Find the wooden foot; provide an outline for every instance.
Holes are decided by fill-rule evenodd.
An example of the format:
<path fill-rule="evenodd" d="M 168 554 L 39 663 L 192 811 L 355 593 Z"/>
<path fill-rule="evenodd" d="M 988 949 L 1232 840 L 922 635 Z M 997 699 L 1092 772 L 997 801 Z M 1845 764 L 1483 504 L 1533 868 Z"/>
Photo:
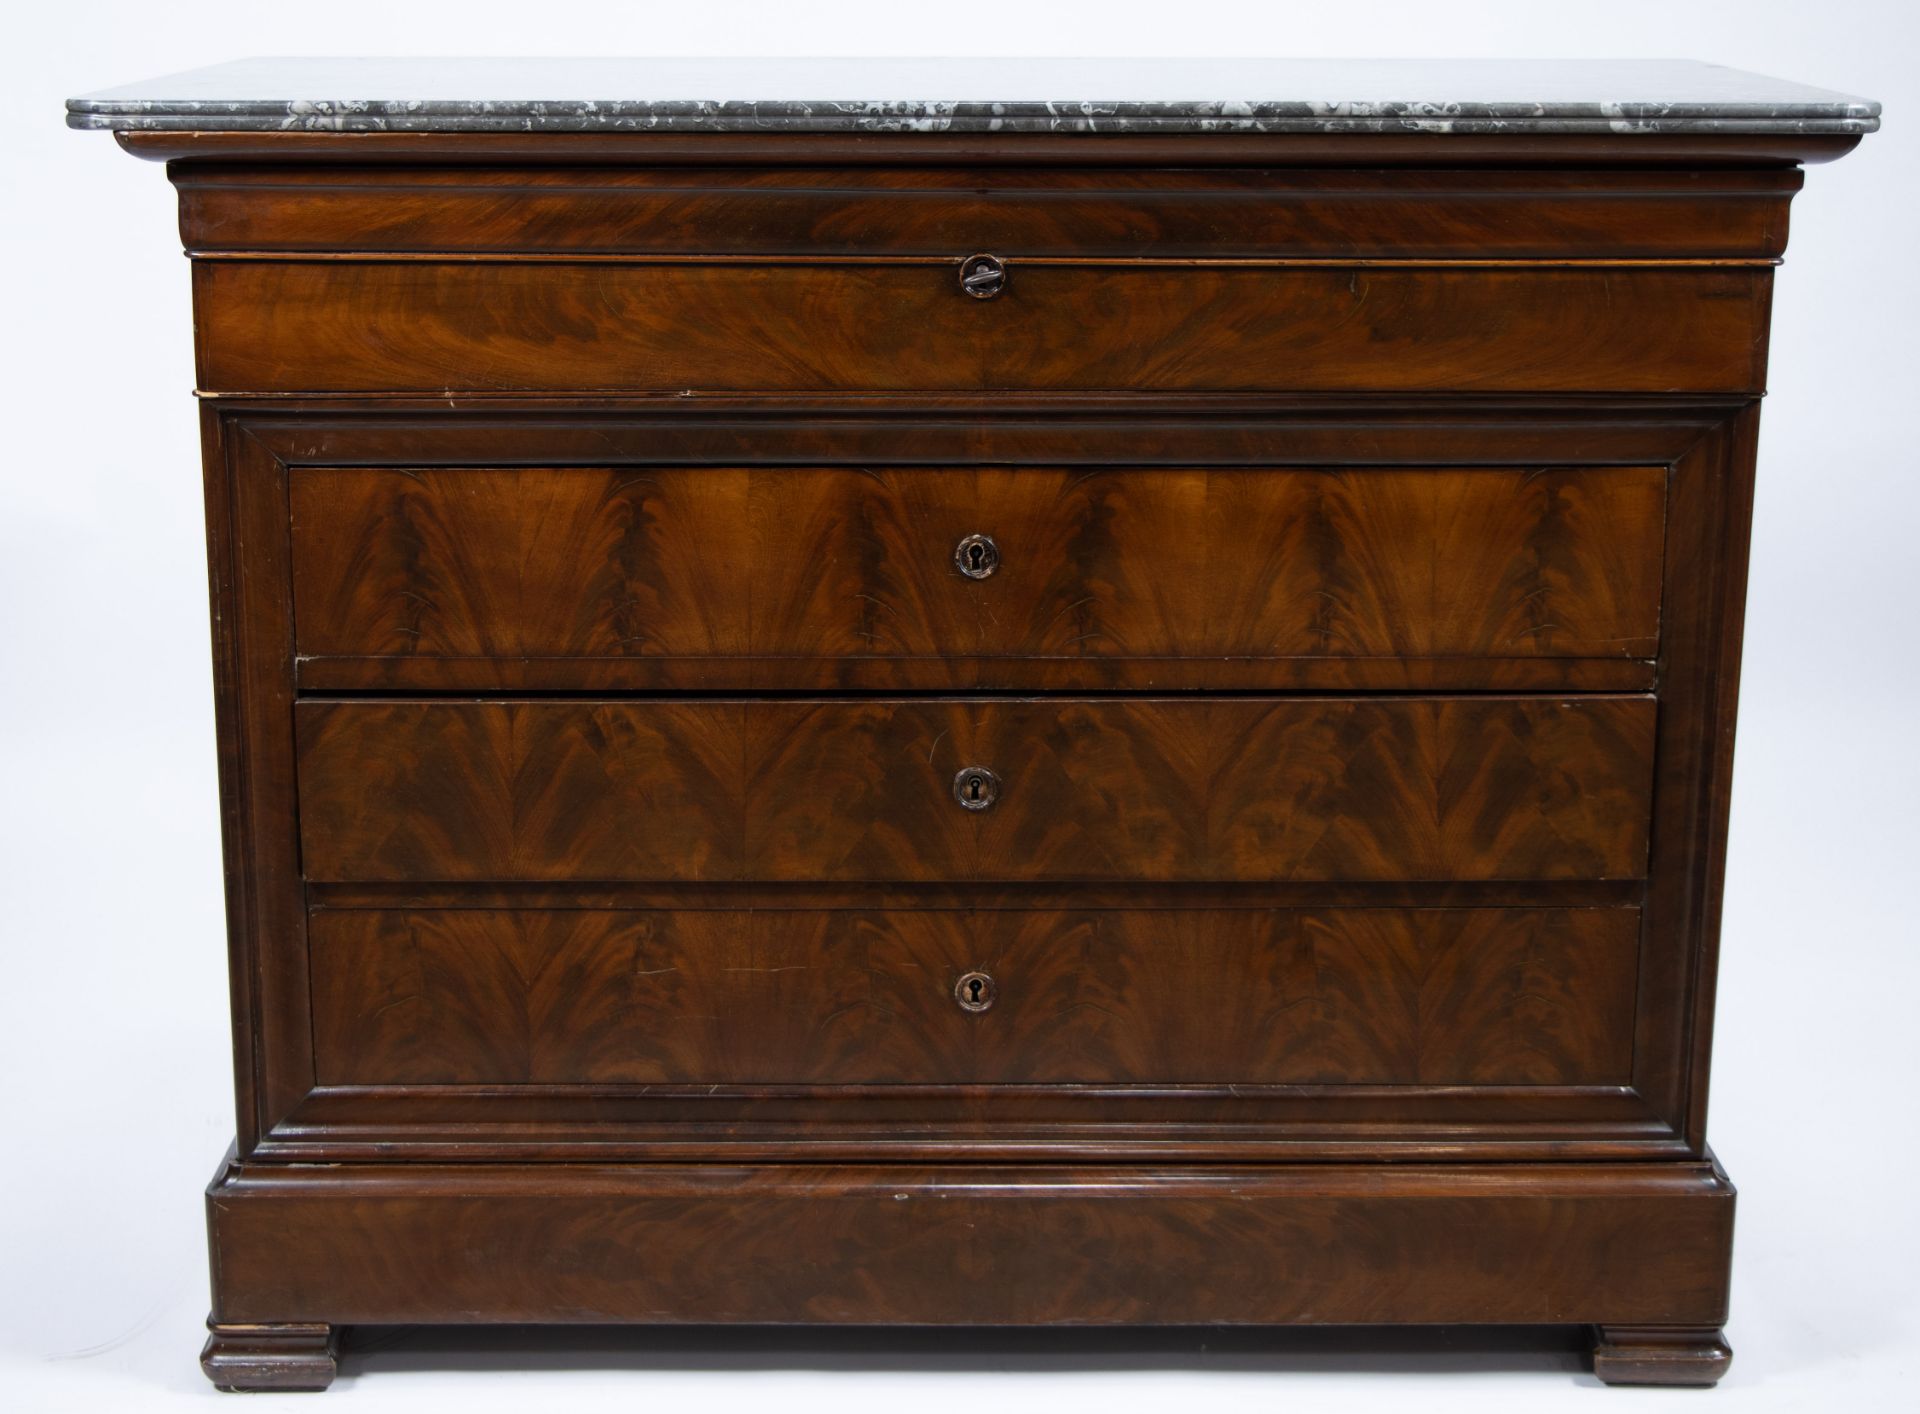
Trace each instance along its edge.
<path fill-rule="evenodd" d="M 1733 1354 L 1718 1327 L 1594 1326 L 1593 1366 L 1595 1375 L 1608 1385 L 1712 1386 L 1728 1371 Z"/>
<path fill-rule="evenodd" d="M 314 1392 L 326 1390 L 335 1379 L 338 1327 L 326 1324 L 217 1324 L 209 1321 L 209 1336 L 201 1355 L 201 1367 L 216 1387 L 227 1392 L 304 1391 Z"/>

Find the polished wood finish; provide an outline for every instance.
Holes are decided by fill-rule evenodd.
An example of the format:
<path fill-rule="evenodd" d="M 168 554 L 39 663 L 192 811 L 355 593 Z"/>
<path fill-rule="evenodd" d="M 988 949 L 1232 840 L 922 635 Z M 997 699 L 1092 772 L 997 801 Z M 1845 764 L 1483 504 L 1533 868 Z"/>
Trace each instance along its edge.
<path fill-rule="evenodd" d="M 1652 658 L 1657 652 L 1666 488 L 1664 467 L 1550 468 L 1089 470 L 1022 468 L 659 468 L 642 473 L 604 469 L 301 468 L 290 476 L 296 647 L 309 674 L 323 658 L 442 659 L 420 685 L 489 687 L 496 662 L 661 657 L 683 664 L 735 659 L 825 660 L 1074 659 L 1263 659 Z M 991 531 L 999 562 L 986 579 L 963 577 L 952 556 L 963 536 Z"/>
<path fill-rule="evenodd" d="M 1435 692 L 1652 692 L 1658 681 L 1654 659 L 1514 657 L 1151 657 L 1086 655 L 1009 657 L 780 657 L 741 655 L 688 657 L 646 654 L 630 656 L 511 656 L 472 658 L 383 655 L 304 658 L 294 664 L 299 686 L 317 694 L 374 693 L 550 692 L 576 694 L 692 692 L 1049 692 L 1198 691 Z"/>
<path fill-rule="evenodd" d="M 319 1086 L 256 1147 L 254 1162 L 680 1162 L 717 1165 L 815 1163 L 1125 1163 L 1423 1162 L 1441 1163 L 1681 1160 L 1692 1153 L 1631 1089 L 1623 1086 L 1354 1085 L 864 1086 L 724 1085 Z"/>
<path fill-rule="evenodd" d="M 1075 1157 L 1160 1161 L 1175 1153 L 1200 1161 L 1371 1156 L 1413 1159 L 1665 1157 L 1699 1152 L 1666 1077 L 1685 1064 L 1697 988 L 1668 958 L 1685 957 L 1681 933 L 1643 934 L 1643 978 L 1635 999 L 1633 1088 L 1433 1087 L 1061 1091 L 1061 1101 L 1000 1089 L 978 1104 L 933 1090 L 665 1088 L 531 1094 L 524 1106 L 498 1090 L 315 1088 L 309 1015 L 267 1016 L 237 1039 L 266 1083 L 248 1112 L 258 1126 L 252 1156 L 320 1163 L 346 1157 L 648 1158 L 670 1153 L 690 1161 L 932 1159 L 989 1154 L 1021 1162 Z M 621 410 L 580 403 L 556 419 L 544 405 L 407 408 L 373 415 L 313 402 L 215 412 L 237 505 L 255 507 L 279 572 L 257 576 L 251 586 L 292 634 L 291 583 L 286 557 L 289 482 L 305 468 L 335 466 L 573 465 L 592 459 L 635 469 L 696 462 L 738 466 L 748 453 L 775 465 L 818 466 L 831 457 L 924 466 L 1042 462 L 1100 467 L 1190 464 L 1197 455 L 1233 465 L 1486 466 L 1490 457 L 1523 465 L 1668 466 L 1675 505 L 1716 505 L 1722 478 L 1740 473 L 1722 431 L 1743 405 L 1701 399 L 1613 400 L 1543 406 L 1455 397 L 1384 405 L 1375 400 L 1319 399 L 1266 408 L 1044 411 L 1030 404 L 1012 417 L 947 406 L 764 417 L 746 406 Z M 871 884 L 439 884 L 307 886 L 308 897 L 331 906 L 710 908 L 817 906 L 855 908 L 1305 906 L 1521 906 L 1638 902 L 1637 883 L 1143 885 L 1117 879 L 1101 885 Z M 297 931 L 264 921 L 235 970 L 268 998 L 305 997 L 310 978 L 301 916 Z M 1690 514 L 1671 543 L 1663 612 L 1700 624 L 1707 583 L 1690 569 L 1717 553 L 1699 533 L 1712 519 Z M 266 711 L 247 738 L 269 780 L 295 769 L 285 720 Z M 1693 847 L 1687 822 L 1654 839 L 1649 864 L 1656 882 Z M 1521 660 L 1467 660 L 1450 682 L 1485 690 Z M 952 659 L 954 686 L 991 690 L 1005 665 Z M 1676 677 L 1668 662 L 1632 666 L 1644 688 Z M 1255 685 L 1299 675 L 1295 664 L 1254 664 Z M 1166 660 L 1201 666 L 1179 682 L 1205 686 L 1213 673 L 1203 660 Z M 1584 670 L 1572 687 L 1610 686 Z"/>
<path fill-rule="evenodd" d="M 1622 908 L 1562 910 L 783 911 L 323 911 L 312 925 L 316 1071 L 324 1085 L 633 1084 L 1622 1084 L 1629 1076 L 1638 912 Z M 954 1001 L 956 979 L 977 969 L 997 984 L 990 1010 L 971 1015 Z"/>
<path fill-rule="evenodd" d="M 230 162 L 187 167 L 177 173 L 183 243 L 199 254 L 336 251 L 340 227 L 351 226 L 357 251 L 664 255 L 935 256 L 996 249 L 1031 257 L 1246 258 L 1583 259 L 1604 248 L 1610 259 L 1745 260 L 1779 257 L 1786 243 L 1788 201 L 1802 184 L 1799 170 L 1570 172 L 1538 169 L 1482 171 L 1277 167 L 1207 168 L 850 166 L 831 167 L 618 165 L 338 166 L 329 169 L 323 202 L 304 173 L 271 164 Z M 1080 143 L 1072 152 L 1083 159 L 1102 145 Z"/>
<path fill-rule="evenodd" d="M 1593 1337 L 1593 1366 L 1595 1374 L 1609 1385 L 1713 1386 L 1728 1371 L 1733 1354 L 1721 1331 L 1715 1327 L 1609 1325 L 1595 1326 Z"/>
<path fill-rule="evenodd" d="M 1613 879 L 1644 875 L 1656 710 L 1651 697 L 1093 700 L 303 702 L 296 708 L 303 864 L 310 881 L 574 880 L 801 881 L 1139 881 Z M 991 810 L 964 811 L 952 799 L 953 777 L 966 766 L 989 766 L 1005 784 Z"/>
<path fill-rule="evenodd" d="M 1434 133 L 1234 134 L 1065 134 L 850 134 L 635 132 L 493 133 L 119 130 L 113 135 L 122 148 L 146 160 L 201 163 L 220 171 L 233 161 L 264 159 L 327 169 L 370 161 L 451 163 L 463 166 L 519 163 L 682 165 L 738 164 L 962 167 L 1003 166 L 1159 168 L 1262 167 L 1506 168 L 1576 169 L 1594 188 L 1608 183 L 1617 169 L 1777 170 L 1838 160 L 1859 144 L 1860 134 L 1672 133 L 1647 142 L 1640 134 L 1449 134 L 1440 139 Z M 354 245 L 350 230 L 334 229 L 333 244 Z"/>
<path fill-rule="evenodd" d="M 337 1374 L 338 1328 L 323 1322 L 244 1324 L 209 1323 L 209 1335 L 200 1357 L 203 1370 L 216 1387 L 226 1392 L 316 1392 L 328 1389 Z"/>
<path fill-rule="evenodd" d="M 1789 136 L 341 134 L 121 133 L 126 148 L 169 161 L 194 272 L 233 988 L 238 1142 L 208 1195 L 215 1289 L 208 1372 L 227 1388 L 324 1386 L 342 1324 L 461 1320 L 980 1323 L 1559 1321 L 1593 1326 L 1601 1379 L 1704 1384 L 1721 1375 L 1734 1196 L 1706 1147 L 1706 1100 L 1753 469 L 1771 287 L 1802 162 L 1837 157 L 1857 139 Z M 959 262 L 982 251 L 1006 261 L 1004 294 L 968 299 Z M 951 783 L 969 765 L 998 774 L 992 809 L 962 810 Z M 973 581 L 951 559 L 963 535 L 992 535 L 1000 566 Z M 993 1006 L 964 1012 L 953 986 L 972 970 L 994 979 Z"/>
<path fill-rule="evenodd" d="M 1425 1166 L 1271 1165 L 1193 1169 L 958 1165 L 952 1168 L 408 1165 L 250 1166 L 221 1175 L 207 1193 L 223 1323 L 280 1311 L 338 1323 L 409 1323 L 454 1310 L 465 1320 L 1057 1325 L 1455 1322 L 1584 1323 L 1609 1310 L 1636 1324 L 1711 1325 L 1723 1317 L 1734 1191 L 1711 1163 Z"/>
<path fill-rule="evenodd" d="M 1007 293 L 990 301 L 969 300 L 958 288 L 958 261 L 877 258 L 839 262 L 560 260 L 237 259 L 221 255 L 193 265 L 201 387 L 219 393 L 619 392 L 812 394 L 822 392 L 1107 391 L 1759 391 L 1762 387 L 1772 270 L 1762 266 L 1511 267 L 1194 264 L 1058 264 L 1010 259 Z"/>

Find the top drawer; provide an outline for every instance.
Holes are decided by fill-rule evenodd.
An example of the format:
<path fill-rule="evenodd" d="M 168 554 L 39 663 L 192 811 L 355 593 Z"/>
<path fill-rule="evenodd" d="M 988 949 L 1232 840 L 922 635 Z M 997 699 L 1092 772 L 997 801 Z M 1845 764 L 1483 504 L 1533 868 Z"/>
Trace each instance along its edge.
<path fill-rule="evenodd" d="M 1752 392 L 1762 387 L 1771 271 L 1763 266 L 1590 265 L 1287 261 L 1096 261 L 1007 257 L 1004 291 L 986 300 L 962 291 L 960 251 L 951 259 L 424 258 L 211 258 L 194 265 L 200 386 L 214 393 L 587 393 L 844 394 L 1400 392 Z"/>
<path fill-rule="evenodd" d="M 1037 167 L 656 165 L 540 166 L 327 163 L 318 178 L 294 165 L 225 162 L 176 164 L 169 173 L 180 192 L 182 239 L 196 253 L 572 254 L 678 256 L 932 256 L 984 250 L 1085 258 L 1626 259 L 1770 259 L 1784 254 L 1789 200 L 1803 180 L 1798 169 L 1653 170 L 1246 168 Z"/>

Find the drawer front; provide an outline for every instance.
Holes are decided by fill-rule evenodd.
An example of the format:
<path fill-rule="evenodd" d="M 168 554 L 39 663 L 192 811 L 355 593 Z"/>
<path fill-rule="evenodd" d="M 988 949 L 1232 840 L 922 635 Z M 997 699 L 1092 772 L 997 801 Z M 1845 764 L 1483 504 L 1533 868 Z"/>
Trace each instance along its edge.
<path fill-rule="evenodd" d="M 1638 910 L 1620 909 L 1386 909 L 1028 912 L 321 910 L 311 920 L 315 1057 L 320 1084 L 1196 1084 L 1626 1085 L 1630 1078 Z M 955 989 L 973 973 L 990 979 L 987 1010 L 963 1010 Z"/>
<path fill-rule="evenodd" d="M 991 300 L 970 299 L 958 286 L 958 260 L 838 263 L 552 261 L 198 260 L 194 268 L 200 387 L 211 392 L 607 392 L 838 393 L 1402 391 L 1752 392 L 1763 387 L 1770 271 L 1764 267 L 1514 267 L 1011 263 L 1007 292 Z"/>
<path fill-rule="evenodd" d="M 1663 467 L 1210 469 L 787 468 L 512 469 L 298 468 L 290 476 L 296 644 L 301 657 L 433 660 L 438 682 L 490 686 L 499 660 L 650 659 L 695 665 L 727 660 L 1154 659 L 1651 658 L 1658 648 L 1665 483 Z M 974 564 L 961 548 L 984 535 Z"/>
<path fill-rule="evenodd" d="M 1456 698 L 964 701 L 306 701 L 297 708 L 301 851 L 307 878 L 324 881 L 1496 880 L 1640 878 L 1645 874 L 1656 706 L 1649 696 L 1574 698 Z M 976 767 L 998 776 L 998 798 L 981 810 L 956 800 L 959 773 Z"/>
<path fill-rule="evenodd" d="M 1784 253 L 1789 196 L 1801 185 L 1798 170 L 1565 171 L 1481 169 L 1472 173 L 1312 168 L 1206 169 L 967 168 L 609 165 L 548 170 L 491 162 L 460 168 L 331 164 L 318 184 L 278 166 L 226 163 L 176 165 L 169 174 L 181 197 L 181 235 L 191 251 L 304 255 L 345 247 L 365 253 L 512 255 L 951 256 L 954 252 L 1016 251 L 1028 256 L 1126 258 L 1580 259 L 1766 259 Z"/>

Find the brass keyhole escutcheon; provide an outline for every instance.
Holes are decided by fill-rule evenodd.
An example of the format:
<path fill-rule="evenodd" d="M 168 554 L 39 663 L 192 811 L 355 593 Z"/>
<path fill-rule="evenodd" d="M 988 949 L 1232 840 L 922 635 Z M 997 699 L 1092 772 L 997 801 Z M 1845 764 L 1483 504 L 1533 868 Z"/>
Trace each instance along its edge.
<path fill-rule="evenodd" d="M 971 534 L 962 538 L 956 545 L 953 558 L 957 568 L 963 576 L 976 580 L 984 580 L 994 573 L 1000 561 L 997 544 L 991 537 L 983 534 Z"/>
<path fill-rule="evenodd" d="M 983 972 L 974 971 L 964 974 L 955 985 L 954 993 L 956 1000 L 962 1009 L 974 1013 L 983 1012 L 993 1005 L 997 992 L 997 987 L 991 976 Z"/>
<path fill-rule="evenodd" d="M 988 809 L 997 799 L 1000 789 L 1000 779 L 993 771 L 980 767 L 966 767 L 957 773 L 953 782 L 954 799 L 965 809 L 976 811 Z"/>
<path fill-rule="evenodd" d="M 966 258 L 961 264 L 959 274 L 961 288 L 968 296 L 983 300 L 995 298 L 1005 289 L 1008 277 L 1004 261 L 990 254 L 977 254 Z"/>

